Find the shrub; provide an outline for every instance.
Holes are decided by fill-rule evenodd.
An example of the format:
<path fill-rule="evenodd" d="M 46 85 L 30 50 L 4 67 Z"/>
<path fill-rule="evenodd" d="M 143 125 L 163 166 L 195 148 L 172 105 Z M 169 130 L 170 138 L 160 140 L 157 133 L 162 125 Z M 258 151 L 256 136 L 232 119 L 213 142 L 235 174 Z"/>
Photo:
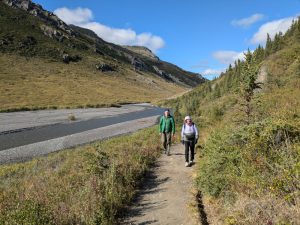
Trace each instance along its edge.
<path fill-rule="evenodd" d="M 213 133 L 204 146 L 203 155 L 200 166 L 198 182 L 200 189 L 214 197 L 224 196 L 228 194 L 232 195 L 238 191 L 242 190 L 250 194 L 254 194 L 251 189 L 256 188 L 255 194 L 262 194 L 270 191 L 275 195 L 283 198 L 291 202 L 295 202 L 297 188 L 300 184 L 298 179 L 299 169 L 298 161 L 300 161 L 299 146 L 300 128 L 299 123 L 284 121 L 265 120 L 261 122 L 245 126 L 235 130 L 231 128 Z"/>
<path fill-rule="evenodd" d="M 70 114 L 69 113 L 68 118 L 69 121 L 73 121 L 77 120 L 74 114 Z"/>

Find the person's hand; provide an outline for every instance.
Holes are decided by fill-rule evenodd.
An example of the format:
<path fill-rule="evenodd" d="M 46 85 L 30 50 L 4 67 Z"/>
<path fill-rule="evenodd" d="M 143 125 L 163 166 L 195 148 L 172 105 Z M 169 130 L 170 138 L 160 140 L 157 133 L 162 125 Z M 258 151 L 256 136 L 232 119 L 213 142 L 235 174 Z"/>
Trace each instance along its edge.
<path fill-rule="evenodd" d="M 184 146 L 184 140 L 181 140 L 181 142 Z"/>

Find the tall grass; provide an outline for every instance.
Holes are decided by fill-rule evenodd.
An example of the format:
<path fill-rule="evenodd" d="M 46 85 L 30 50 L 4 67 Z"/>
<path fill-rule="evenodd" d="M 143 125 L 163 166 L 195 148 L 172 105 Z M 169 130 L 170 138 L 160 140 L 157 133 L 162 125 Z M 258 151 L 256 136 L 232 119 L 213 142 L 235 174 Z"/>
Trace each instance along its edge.
<path fill-rule="evenodd" d="M 0 166 L 0 224 L 115 224 L 122 210 L 131 200 L 144 174 L 160 154 L 160 147 L 156 128 L 151 128 L 132 135 L 115 138 L 105 141 L 52 154 L 46 157 L 35 159 L 29 162 Z"/>

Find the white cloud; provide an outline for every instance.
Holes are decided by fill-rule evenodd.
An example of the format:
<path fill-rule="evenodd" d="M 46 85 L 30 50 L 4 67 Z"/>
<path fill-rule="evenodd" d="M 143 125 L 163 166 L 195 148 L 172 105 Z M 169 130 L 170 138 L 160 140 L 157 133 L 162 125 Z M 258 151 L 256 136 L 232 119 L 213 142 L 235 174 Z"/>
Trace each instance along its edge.
<path fill-rule="evenodd" d="M 289 17 L 277 20 L 276 20 L 263 24 L 256 33 L 252 37 L 250 42 L 253 44 L 265 44 L 267 36 L 268 32 L 269 34 L 272 39 L 275 35 L 275 34 L 280 32 L 285 33 L 290 27 L 292 23 L 292 21 L 298 19 L 295 17 Z"/>
<path fill-rule="evenodd" d="M 262 14 L 254 14 L 249 17 L 231 21 L 231 23 L 233 26 L 237 26 L 241 27 L 246 28 L 259 21 L 263 19 L 264 17 L 264 15 Z"/>
<path fill-rule="evenodd" d="M 220 76 L 221 73 L 226 71 L 226 69 L 217 69 L 209 68 L 199 73 L 201 74 L 201 75 L 207 79 L 211 80 Z"/>
<path fill-rule="evenodd" d="M 205 76 L 214 75 L 220 75 L 223 71 L 224 73 L 225 69 L 214 69 L 211 68 L 207 69 L 200 73 Z"/>
<path fill-rule="evenodd" d="M 148 47 L 150 49 L 154 52 L 156 52 L 160 49 L 165 46 L 165 42 L 161 37 L 154 35 L 150 33 L 144 33 L 138 34 L 133 30 L 129 28 L 125 29 L 121 28 L 115 28 L 107 26 L 97 22 L 92 21 L 93 17 L 93 13 L 90 9 L 84 8 L 69 9 L 64 7 L 65 8 L 60 8 L 54 11 L 55 14 L 68 24 L 72 24 L 86 28 L 92 30 L 100 37 L 106 41 L 121 45 L 135 45 Z"/>
<path fill-rule="evenodd" d="M 239 59 L 242 60 L 244 59 L 244 52 L 228 51 L 217 51 L 213 53 L 213 57 L 219 61 L 220 63 L 225 64 L 233 64 L 234 62 L 235 61 Z"/>
<path fill-rule="evenodd" d="M 68 24 L 72 24 L 77 25 L 87 23 L 94 18 L 91 10 L 87 8 L 83 8 L 69 9 L 65 7 L 62 8 L 59 8 L 54 11 L 55 14 L 66 23 Z"/>

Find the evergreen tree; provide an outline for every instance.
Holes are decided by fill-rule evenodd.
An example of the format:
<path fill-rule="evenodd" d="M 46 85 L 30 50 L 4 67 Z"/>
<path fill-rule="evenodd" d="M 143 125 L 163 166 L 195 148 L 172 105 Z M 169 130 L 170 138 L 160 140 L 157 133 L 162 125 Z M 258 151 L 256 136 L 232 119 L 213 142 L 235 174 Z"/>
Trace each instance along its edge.
<path fill-rule="evenodd" d="M 291 37 L 295 32 L 295 31 L 297 28 L 297 21 L 293 20 L 292 23 L 291 27 L 286 31 L 285 36 L 287 38 Z"/>
<path fill-rule="evenodd" d="M 252 108 L 251 104 L 254 94 L 254 90 L 258 88 L 261 88 L 261 83 L 256 82 L 259 66 L 254 55 L 253 56 L 249 49 L 248 48 L 248 51 L 245 55 L 245 62 L 242 69 L 242 78 L 243 76 L 242 85 L 242 94 L 244 102 L 243 101 L 242 105 L 245 109 L 243 110 L 246 115 L 246 123 L 249 124 L 251 123 L 252 112 Z"/>
<path fill-rule="evenodd" d="M 265 56 L 265 51 L 263 47 L 262 48 L 260 44 L 256 50 L 255 50 L 253 54 L 256 59 L 257 62 L 259 63 L 263 61 Z"/>
<path fill-rule="evenodd" d="M 234 72 L 237 72 L 238 68 L 238 64 L 236 60 L 234 63 Z"/>
<path fill-rule="evenodd" d="M 272 52 L 272 41 L 269 34 L 267 34 L 267 38 L 265 50 L 265 58 L 271 54 Z"/>
<path fill-rule="evenodd" d="M 282 32 L 279 32 L 279 33 L 275 35 L 274 40 L 272 43 L 272 50 L 271 52 L 273 53 L 278 51 L 282 49 L 283 45 L 283 39 Z"/>
<path fill-rule="evenodd" d="M 217 98 L 221 97 L 221 92 L 219 84 L 217 84 L 219 83 L 215 84 L 213 95 L 213 98 Z"/>
<path fill-rule="evenodd" d="M 300 42 L 300 17 L 298 17 L 298 19 L 296 23 L 295 24 L 295 28 L 296 26 L 295 31 L 295 36 L 297 41 Z"/>

